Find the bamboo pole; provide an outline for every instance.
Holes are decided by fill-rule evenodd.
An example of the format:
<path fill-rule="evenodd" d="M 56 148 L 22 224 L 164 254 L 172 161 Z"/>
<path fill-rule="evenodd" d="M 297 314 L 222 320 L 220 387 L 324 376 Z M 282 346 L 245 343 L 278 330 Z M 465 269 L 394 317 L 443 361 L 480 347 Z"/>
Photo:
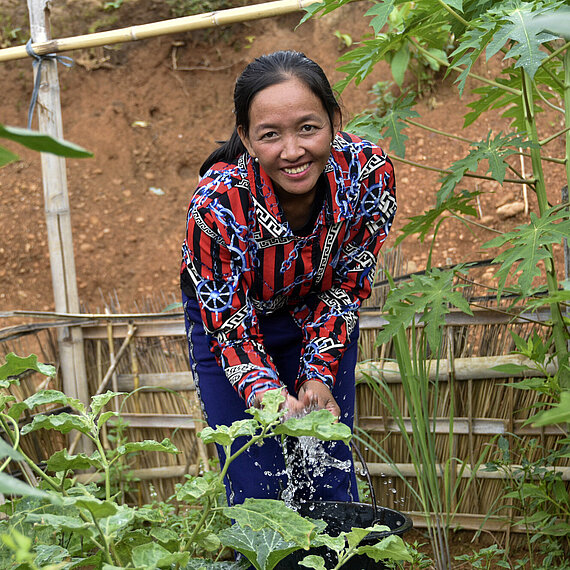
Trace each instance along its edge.
<path fill-rule="evenodd" d="M 206 13 L 114 30 L 58 39 L 36 38 L 32 35 L 32 49 L 37 55 L 56 54 L 61 52 L 129 42 L 161 36 L 202 29 L 218 27 L 248 21 L 273 17 L 300 11 L 312 4 L 319 3 L 323 0 L 278 0 L 272 2 Z M 28 58 L 25 46 L 15 46 L 0 50 L 0 62 Z M 33 0 L 36 2 L 47 3 L 41 0 Z"/>
<path fill-rule="evenodd" d="M 80 313 L 74 258 L 65 158 L 42 152 L 41 158 L 44 194 L 44 204 L 47 228 L 52 280 L 56 312 Z M 82 331 L 78 326 L 58 327 L 58 342 L 63 383 L 63 390 L 68 396 L 79 399 L 84 405 L 88 403 L 87 377 L 85 363 Z M 39 131 L 57 138 L 63 138 L 57 62 L 53 60 L 45 60 L 42 67 L 42 80 L 38 95 L 38 103 Z M 32 40 L 41 42 L 49 40 L 49 10 L 47 0 L 28 0 L 28 7 Z M 37 66 L 33 73 L 38 74 Z"/>

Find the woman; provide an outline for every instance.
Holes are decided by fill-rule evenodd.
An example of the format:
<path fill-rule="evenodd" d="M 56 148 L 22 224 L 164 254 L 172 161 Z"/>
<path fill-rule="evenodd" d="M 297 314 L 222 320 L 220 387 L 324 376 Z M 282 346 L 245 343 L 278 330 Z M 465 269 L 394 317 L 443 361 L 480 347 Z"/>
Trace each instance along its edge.
<path fill-rule="evenodd" d="M 235 129 L 231 137 L 206 160 L 200 171 L 201 179 L 189 206 L 181 276 L 181 283 L 192 370 L 207 422 L 213 427 L 251 417 L 244 410 L 261 402 L 264 392 L 281 387 L 286 395 L 285 406 L 294 414 L 313 406 L 328 409 L 353 429 L 359 306 L 370 294 L 378 252 L 389 231 L 396 210 L 394 170 L 384 151 L 371 143 L 341 132 L 341 111 L 323 70 L 314 62 L 299 52 L 281 51 L 253 60 L 238 78 L 234 92 Z M 247 497 L 278 498 L 287 485 L 283 453 L 278 441 L 269 440 L 233 461 L 225 481 L 229 505 L 243 502 Z M 358 499 L 350 449 L 343 443 L 328 443 L 326 467 L 310 474 L 310 483 L 297 494 L 296 499 L 349 501 Z"/>

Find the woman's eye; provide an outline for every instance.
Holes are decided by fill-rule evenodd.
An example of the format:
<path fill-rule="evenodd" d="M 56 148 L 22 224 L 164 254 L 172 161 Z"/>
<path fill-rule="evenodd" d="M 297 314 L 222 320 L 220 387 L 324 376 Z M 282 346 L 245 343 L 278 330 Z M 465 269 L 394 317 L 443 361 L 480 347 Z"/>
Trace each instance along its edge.
<path fill-rule="evenodd" d="M 307 124 L 302 126 L 302 132 L 307 133 L 312 132 L 317 128 L 313 125 Z"/>
<path fill-rule="evenodd" d="M 273 138 L 278 135 L 277 134 L 276 132 L 266 132 L 268 133 L 263 133 L 260 138 L 263 139 L 268 139 Z"/>

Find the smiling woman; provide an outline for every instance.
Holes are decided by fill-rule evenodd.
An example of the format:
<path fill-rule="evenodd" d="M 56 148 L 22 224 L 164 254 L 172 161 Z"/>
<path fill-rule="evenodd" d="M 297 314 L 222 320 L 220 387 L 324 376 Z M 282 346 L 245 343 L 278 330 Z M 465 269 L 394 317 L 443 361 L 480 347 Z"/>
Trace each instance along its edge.
<path fill-rule="evenodd" d="M 358 314 L 361 303 L 370 295 L 377 255 L 390 229 L 396 209 L 394 169 L 384 152 L 374 144 L 341 131 L 341 112 L 325 74 L 317 64 L 299 52 L 283 51 L 258 58 L 249 64 L 237 80 L 234 92 L 235 129 L 230 139 L 208 157 L 201 169 L 201 179 L 189 205 L 181 275 L 181 282 L 191 366 L 206 419 L 212 427 L 248 418 L 246 408 L 259 405 L 267 390 L 282 389 L 288 413 L 299 414 L 316 407 L 327 409 L 352 429 L 355 393 L 354 376 L 357 354 Z M 288 485 L 285 462 L 289 447 L 282 449 L 279 441 L 270 440 L 233 460 L 225 480 L 229 504 L 241 503 L 247 498 L 277 498 Z M 358 498 L 350 448 L 341 442 L 326 443 L 327 459 L 309 474 L 312 483 L 292 501 L 315 500 L 353 501 Z"/>

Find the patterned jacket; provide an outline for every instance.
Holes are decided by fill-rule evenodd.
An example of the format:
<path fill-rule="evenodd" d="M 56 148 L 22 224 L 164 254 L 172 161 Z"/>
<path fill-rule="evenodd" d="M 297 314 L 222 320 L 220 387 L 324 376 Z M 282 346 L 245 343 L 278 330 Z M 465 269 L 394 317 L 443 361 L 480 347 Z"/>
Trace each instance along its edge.
<path fill-rule="evenodd" d="M 296 389 L 308 380 L 319 380 L 332 389 L 339 361 L 348 339 L 357 322 L 360 303 L 370 295 L 378 252 L 388 233 L 396 211 L 394 166 L 381 148 L 347 133 L 337 133 L 321 181 L 324 188 L 323 203 L 311 233 L 301 236 L 292 232 L 279 205 L 270 180 L 259 166 L 245 153 L 234 164 L 218 163 L 205 174 L 191 200 L 188 211 L 186 237 L 182 247 L 184 282 L 193 284 L 191 293 L 198 300 L 205 329 L 212 337 L 212 350 L 230 382 L 249 406 L 256 393 L 281 386 L 276 368 L 264 347 L 256 315 L 288 310 L 304 333 Z"/>

